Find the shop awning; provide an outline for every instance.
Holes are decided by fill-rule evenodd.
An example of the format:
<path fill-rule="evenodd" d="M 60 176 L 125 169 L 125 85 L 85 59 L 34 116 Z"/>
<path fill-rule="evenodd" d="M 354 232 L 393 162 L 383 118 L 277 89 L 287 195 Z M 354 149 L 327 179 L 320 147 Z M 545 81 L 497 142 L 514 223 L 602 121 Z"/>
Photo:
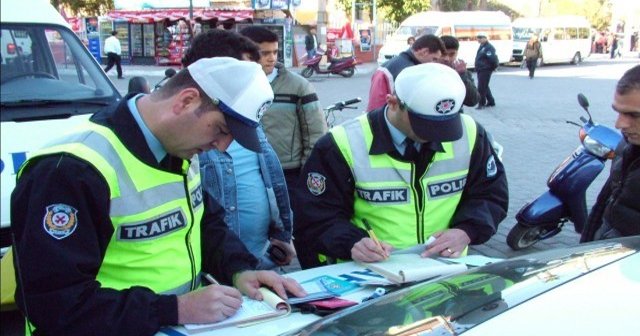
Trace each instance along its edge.
<path fill-rule="evenodd" d="M 150 23 L 162 21 L 168 19 L 172 21 L 176 21 L 180 19 L 189 19 L 189 8 L 185 9 L 161 9 L 139 10 L 112 10 L 107 13 L 107 16 L 114 21 L 126 21 L 134 23 Z M 216 19 L 222 21 L 232 19 L 236 21 L 240 21 L 253 18 L 253 9 L 229 9 L 193 8 L 193 19 L 199 18 L 203 20 L 209 20 Z"/>

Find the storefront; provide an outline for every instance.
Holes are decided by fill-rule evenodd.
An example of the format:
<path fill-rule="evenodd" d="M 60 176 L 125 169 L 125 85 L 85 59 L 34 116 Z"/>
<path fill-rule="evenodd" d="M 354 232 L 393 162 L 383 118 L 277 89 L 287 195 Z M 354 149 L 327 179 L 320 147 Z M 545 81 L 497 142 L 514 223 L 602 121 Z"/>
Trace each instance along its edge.
<path fill-rule="evenodd" d="M 219 22 L 224 23 L 225 27 L 234 25 L 238 23 L 251 23 L 253 18 L 253 9 L 230 9 L 194 8 L 192 12 L 193 21 L 189 23 L 190 12 L 188 8 L 176 8 L 174 9 L 123 10 L 111 10 L 100 23 L 100 33 L 102 42 L 109 35 L 111 30 L 116 30 L 121 41 L 123 62 L 127 61 L 131 64 L 142 64 L 175 65 L 181 64 L 181 59 L 195 33 L 215 28 Z"/>

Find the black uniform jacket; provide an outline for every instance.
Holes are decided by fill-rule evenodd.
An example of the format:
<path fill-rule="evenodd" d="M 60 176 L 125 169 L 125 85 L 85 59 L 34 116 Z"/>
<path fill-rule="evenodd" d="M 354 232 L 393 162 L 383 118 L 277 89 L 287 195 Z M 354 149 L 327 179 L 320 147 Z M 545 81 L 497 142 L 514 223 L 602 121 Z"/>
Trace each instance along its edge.
<path fill-rule="evenodd" d="M 121 291 L 101 287 L 96 278 L 109 241 L 114 231 L 109 215 L 110 197 L 107 183 L 93 167 L 80 158 L 66 154 L 58 154 L 42 158 L 32 164 L 18 182 L 11 199 L 11 223 L 15 236 L 14 255 L 19 258 L 20 274 L 16 298 L 24 314 L 26 304 L 29 319 L 37 326 L 37 335 L 153 335 L 161 326 L 177 324 L 177 297 L 173 295 L 159 295 L 144 287 L 133 287 Z M 202 238 L 203 270 L 212 274 L 223 283 L 230 284 L 233 273 L 255 267 L 257 260 L 247 251 L 242 243 L 223 221 L 224 210 L 210 198 L 205 200 L 205 212 L 202 222 Z M 126 100 L 95 115 L 90 120 L 112 129 L 133 154 L 150 166 L 159 166 L 130 111 L 127 107 Z M 77 227 L 70 236 L 57 240 L 43 230 L 43 218 L 47 206 L 59 203 L 77 208 Z M 181 159 L 175 157 L 170 160 L 163 169 L 180 173 Z"/>
<path fill-rule="evenodd" d="M 334 258 L 350 259 L 352 245 L 368 235 L 365 231 L 353 225 L 350 221 L 354 211 L 353 207 L 355 190 L 354 179 L 350 169 L 331 135 L 328 134 L 319 139 L 304 167 L 300 180 L 300 193 L 295 211 L 297 227 L 294 231 L 297 246 L 303 246 Z M 459 204 L 450 226 L 463 230 L 469 235 L 472 244 L 480 244 L 485 242 L 496 232 L 497 226 L 506 216 L 508 205 L 508 193 L 507 180 L 502 163 L 495 158 L 496 167 L 491 169 L 496 173 L 491 177 L 487 177 L 487 164 L 495 154 L 483 128 L 478 123 L 476 143 L 473 149 L 467 181 Z M 384 116 L 384 108 L 369 112 L 368 116 L 374 135 L 369 155 L 380 155 L 387 154 L 397 159 L 403 160 L 393 144 Z M 317 196 L 310 192 L 307 183 L 308 176 L 313 173 L 319 174 L 325 177 L 324 192 Z M 418 168 L 423 170 L 432 159 L 435 152 L 443 150 L 441 143 L 424 143 L 427 149 L 421 152 L 423 161 L 418 163 Z"/>

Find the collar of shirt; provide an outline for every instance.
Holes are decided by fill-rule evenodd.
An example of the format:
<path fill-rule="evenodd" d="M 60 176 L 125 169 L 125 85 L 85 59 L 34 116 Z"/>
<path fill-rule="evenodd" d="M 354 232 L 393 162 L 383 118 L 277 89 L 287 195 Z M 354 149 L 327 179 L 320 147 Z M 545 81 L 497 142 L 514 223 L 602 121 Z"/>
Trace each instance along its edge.
<path fill-rule="evenodd" d="M 380 109 L 369 112 L 368 118 L 374 135 L 372 145 L 368 154 L 374 155 L 379 154 L 386 154 L 395 151 L 399 154 L 404 153 L 405 146 L 404 141 L 406 137 L 403 133 L 389 122 L 386 116 L 387 104 L 385 107 Z M 434 152 L 444 152 L 444 148 L 440 142 L 426 142 L 421 145 Z M 395 135 L 392 133 L 397 132 Z"/>
<path fill-rule="evenodd" d="M 269 82 L 272 83 L 275 78 L 277 77 L 278 73 L 278 68 L 276 67 L 275 66 L 273 70 L 270 75 L 269 73 L 267 76 Z"/>
<path fill-rule="evenodd" d="M 155 137 L 142 118 L 137 108 L 136 101 L 145 94 L 139 94 L 127 100 L 127 104 L 130 111 L 142 132 L 147 143 L 155 158 L 159 162 L 168 154 L 158 139 Z"/>

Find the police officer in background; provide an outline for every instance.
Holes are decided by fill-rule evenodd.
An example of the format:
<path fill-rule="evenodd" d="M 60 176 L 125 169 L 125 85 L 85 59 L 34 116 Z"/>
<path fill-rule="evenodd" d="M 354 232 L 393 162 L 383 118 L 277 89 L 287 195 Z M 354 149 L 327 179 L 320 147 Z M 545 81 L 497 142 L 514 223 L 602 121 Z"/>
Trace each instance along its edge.
<path fill-rule="evenodd" d="M 21 167 L 11 201 L 11 223 L 15 237 L 14 252 L 18 283 L 16 302 L 31 324 L 29 329 L 38 335 L 152 335 L 165 325 L 217 322 L 233 315 L 241 305 L 241 294 L 261 300 L 260 285 L 271 286 L 281 297 L 286 297 L 285 288 L 297 296 L 305 293 L 296 282 L 271 271 L 253 271 L 258 261 L 224 223 L 224 210 L 202 191 L 197 153 L 215 148 L 225 150 L 233 138 L 247 148 L 259 152 L 256 115 L 274 98 L 269 83 L 259 65 L 226 57 L 200 59 L 174 76 L 160 89 L 149 95 L 128 95 L 119 105 L 109 107 L 93 116 L 84 126 L 37 153 Z M 211 273 L 222 285 L 200 287 L 202 272 Z"/>
<path fill-rule="evenodd" d="M 494 46 L 488 42 L 488 37 L 486 32 L 480 32 L 477 34 L 477 38 L 479 45 L 475 60 L 475 68 L 478 80 L 478 91 L 480 95 L 480 99 L 476 109 L 482 109 L 486 107 L 491 107 L 495 106 L 495 100 L 491 92 L 489 85 L 492 73 L 499 67 L 499 61 Z"/>
<path fill-rule="evenodd" d="M 298 218 L 294 231 L 299 244 L 313 250 L 319 257 L 314 263 L 302 264 L 303 269 L 315 266 L 328 259 L 349 259 L 368 262 L 383 260 L 393 249 L 400 249 L 426 242 L 430 235 L 437 239 L 421 254 L 457 257 L 465 254 L 468 244 L 483 244 L 495 233 L 499 222 L 505 218 L 508 206 L 508 189 L 503 165 L 497 160 L 484 128 L 467 115 L 459 113 L 465 94 L 465 86 L 456 71 L 442 64 L 428 63 L 405 68 L 395 80 L 395 93 L 387 95 L 385 106 L 334 128 L 317 142 L 310 158 L 305 165 L 300 183 L 304 184 L 295 212 Z M 369 224 L 381 243 L 381 248 L 368 236 L 364 222 Z"/>

